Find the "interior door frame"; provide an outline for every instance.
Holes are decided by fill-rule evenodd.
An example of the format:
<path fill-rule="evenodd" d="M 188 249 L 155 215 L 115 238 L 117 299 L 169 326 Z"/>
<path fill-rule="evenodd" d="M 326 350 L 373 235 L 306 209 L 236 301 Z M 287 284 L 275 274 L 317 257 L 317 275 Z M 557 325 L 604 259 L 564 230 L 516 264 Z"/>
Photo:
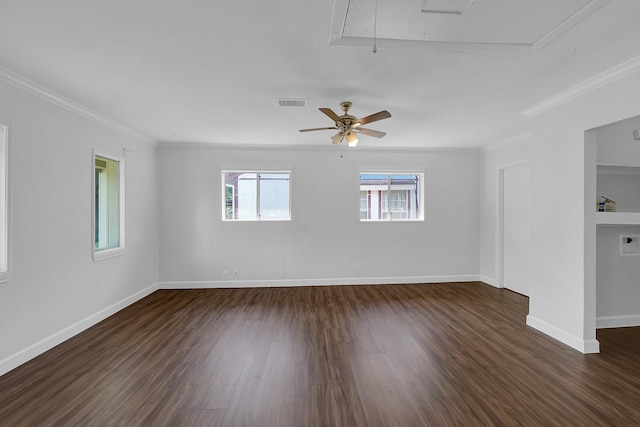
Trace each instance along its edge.
<path fill-rule="evenodd" d="M 504 191 L 504 178 L 505 170 L 516 167 L 527 165 L 531 166 L 531 161 L 528 159 L 502 165 L 497 167 L 497 181 L 498 195 L 497 199 L 496 234 L 496 263 L 497 287 L 501 288 L 505 288 L 504 279 L 504 215 L 505 196 Z"/>

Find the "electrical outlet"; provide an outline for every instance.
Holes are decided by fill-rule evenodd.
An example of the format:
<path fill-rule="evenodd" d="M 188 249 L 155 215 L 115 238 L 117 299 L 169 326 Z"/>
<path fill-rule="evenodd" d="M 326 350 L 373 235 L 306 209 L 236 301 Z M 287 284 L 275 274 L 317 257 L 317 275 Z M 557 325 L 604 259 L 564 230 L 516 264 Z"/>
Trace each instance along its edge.
<path fill-rule="evenodd" d="M 622 234 L 619 236 L 620 240 L 620 256 L 640 256 L 640 235 Z"/>
<path fill-rule="evenodd" d="M 233 274 L 234 278 L 239 278 L 239 270 L 234 270 Z"/>
<path fill-rule="evenodd" d="M 281 277 L 284 278 L 286 277 L 286 270 L 282 269 L 284 270 L 281 270 Z"/>
<path fill-rule="evenodd" d="M 228 271 L 226 270 L 223 271 L 223 276 L 224 278 L 228 278 Z"/>

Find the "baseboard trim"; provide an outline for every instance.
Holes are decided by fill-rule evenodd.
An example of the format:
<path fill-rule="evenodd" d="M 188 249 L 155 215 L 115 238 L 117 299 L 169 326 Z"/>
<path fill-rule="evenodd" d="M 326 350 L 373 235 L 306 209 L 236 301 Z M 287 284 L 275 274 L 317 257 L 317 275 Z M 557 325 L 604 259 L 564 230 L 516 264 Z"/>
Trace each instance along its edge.
<path fill-rule="evenodd" d="M 480 281 L 480 275 L 448 275 L 446 276 L 418 276 L 394 277 L 339 278 L 309 279 L 281 279 L 259 280 L 237 280 L 211 281 L 171 281 L 161 282 L 157 284 L 159 289 L 189 289 L 212 288 L 236 288 L 259 287 L 285 287 L 318 286 L 354 285 L 377 284 L 406 284 L 429 283 L 458 282 L 469 282 Z"/>
<path fill-rule="evenodd" d="M 551 337 L 585 354 L 590 353 L 599 353 L 599 343 L 596 339 L 585 340 L 578 337 L 537 318 L 527 314 L 526 320 L 526 324 Z"/>
<path fill-rule="evenodd" d="M 596 320 L 596 328 L 599 329 L 611 328 L 626 327 L 636 327 L 640 326 L 640 315 L 625 315 L 623 316 L 616 316 L 598 317 Z"/>
<path fill-rule="evenodd" d="M 487 276 L 481 275 L 479 280 L 487 284 L 497 288 L 501 288 L 498 283 L 496 279 Z"/>
<path fill-rule="evenodd" d="M 97 312 L 59 331 L 0 361 L 0 375 L 3 375 L 63 342 L 94 325 L 150 294 L 159 288 L 156 283 Z"/>

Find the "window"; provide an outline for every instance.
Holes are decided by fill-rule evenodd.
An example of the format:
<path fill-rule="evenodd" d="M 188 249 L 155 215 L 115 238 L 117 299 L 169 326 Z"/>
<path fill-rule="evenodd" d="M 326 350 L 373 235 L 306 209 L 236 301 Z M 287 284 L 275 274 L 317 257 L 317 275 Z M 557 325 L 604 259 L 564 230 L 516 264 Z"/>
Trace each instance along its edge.
<path fill-rule="evenodd" d="M 93 231 L 94 239 L 93 252 L 94 260 L 120 255 L 124 253 L 124 161 L 120 159 L 94 154 L 94 164 Z"/>
<path fill-rule="evenodd" d="M 418 220 L 423 220 L 423 173 L 360 173 L 360 221 L 369 221 Z"/>
<path fill-rule="evenodd" d="M 9 128 L 5 126 L 0 125 L 0 282 L 8 280 L 9 276 L 9 251 L 8 202 L 8 140 Z"/>
<path fill-rule="evenodd" d="M 290 172 L 222 171 L 224 188 L 223 195 L 224 199 L 223 204 L 224 208 L 223 219 L 228 221 L 241 220 L 290 220 Z"/>

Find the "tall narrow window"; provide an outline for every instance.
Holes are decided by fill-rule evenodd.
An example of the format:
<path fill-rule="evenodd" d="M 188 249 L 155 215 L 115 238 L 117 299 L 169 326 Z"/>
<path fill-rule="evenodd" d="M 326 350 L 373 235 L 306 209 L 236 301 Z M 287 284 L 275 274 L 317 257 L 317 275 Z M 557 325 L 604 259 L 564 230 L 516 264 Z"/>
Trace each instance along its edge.
<path fill-rule="evenodd" d="M 8 203 L 8 134 L 9 130 L 8 127 L 0 125 L 0 281 L 4 281 L 8 280 L 9 274 L 9 250 Z"/>
<path fill-rule="evenodd" d="M 423 220 L 423 173 L 360 173 L 360 221 Z"/>
<path fill-rule="evenodd" d="M 94 154 L 94 215 L 93 219 L 94 229 L 94 259 L 106 258 L 124 253 L 124 164 L 123 160 Z"/>
<path fill-rule="evenodd" d="M 227 221 L 242 220 L 290 220 L 290 172 L 223 171 L 224 197 L 223 204 L 224 208 L 223 219 Z"/>

